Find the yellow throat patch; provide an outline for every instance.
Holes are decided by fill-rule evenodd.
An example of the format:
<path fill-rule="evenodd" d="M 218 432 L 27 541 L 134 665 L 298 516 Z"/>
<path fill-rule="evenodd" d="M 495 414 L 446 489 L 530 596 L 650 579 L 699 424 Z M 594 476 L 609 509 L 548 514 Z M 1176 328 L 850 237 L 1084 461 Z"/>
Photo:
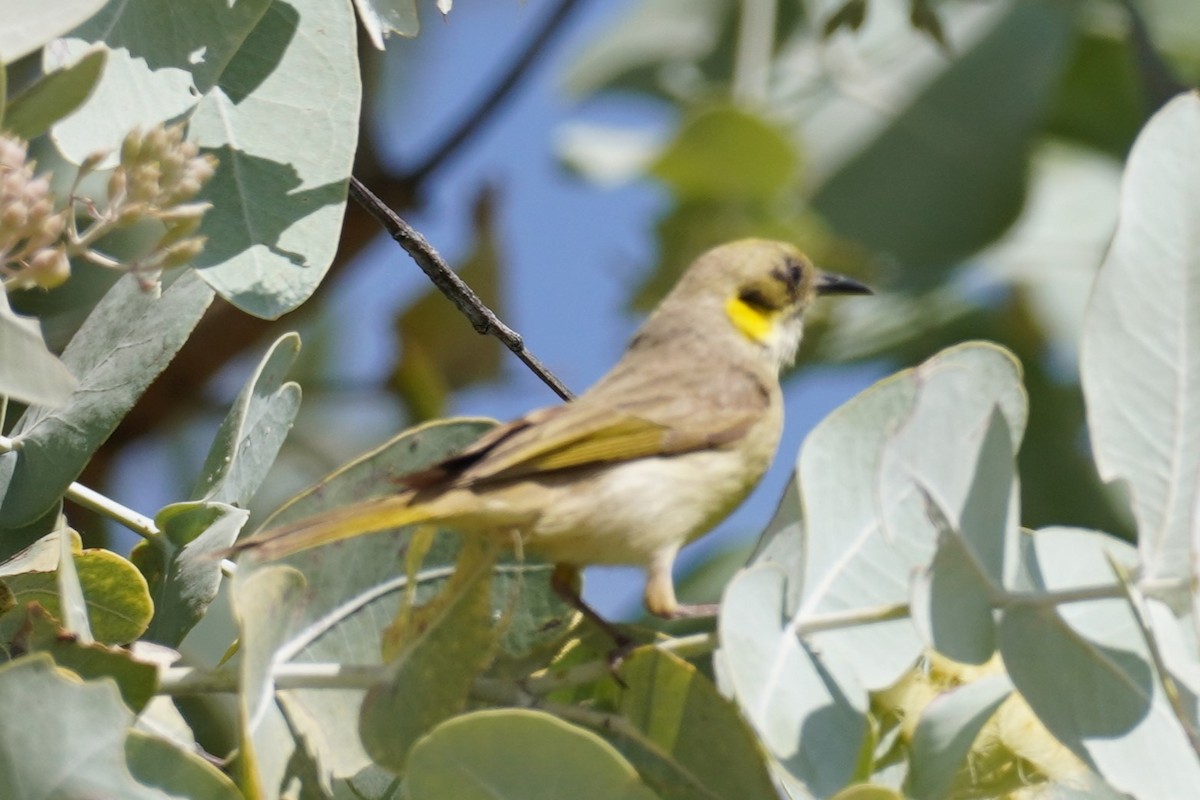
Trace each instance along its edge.
<path fill-rule="evenodd" d="M 771 339 L 781 312 L 776 310 L 757 307 L 746 302 L 736 295 L 727 301 L 725 308 L 728 317 L 735 327 L 745 336 L 756 343 L 767 344 Z"/>

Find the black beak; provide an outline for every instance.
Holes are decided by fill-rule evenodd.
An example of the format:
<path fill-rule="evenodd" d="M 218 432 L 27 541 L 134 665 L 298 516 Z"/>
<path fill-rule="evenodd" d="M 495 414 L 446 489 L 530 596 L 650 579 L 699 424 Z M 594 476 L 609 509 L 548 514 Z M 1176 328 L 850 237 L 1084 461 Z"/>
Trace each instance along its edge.
<path fill-rule="evenodd" d="M 821 295 L 854 294 L 864 294 L 869 295 L 874 294 L 873 290 L 864 284 L 844 276 L 832 273 L 823 273 L 817 282 L 817 293 Z"/>

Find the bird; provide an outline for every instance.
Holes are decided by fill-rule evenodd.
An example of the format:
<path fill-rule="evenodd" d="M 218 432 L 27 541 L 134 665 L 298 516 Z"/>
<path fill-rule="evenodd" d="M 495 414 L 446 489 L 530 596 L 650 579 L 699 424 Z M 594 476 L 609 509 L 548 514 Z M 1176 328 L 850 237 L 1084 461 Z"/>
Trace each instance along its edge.
<path fill-rule="evenodd" d="M 409 525 L 433 524 L 465 533 L 518 538 L 522 550 L 553 562 L 551 586 L 574 607 L 612 632 L 613 628 L 578 595 L 582 568 L 602 564 L 634 565 L 645 572 L 643 603 L 649 613 L 669 619 L 714 613 L 712 606 L 683 606 L 677 600 L 671 571 L 681 547 L 710 531 L 748 496 L 772 463 L 782 434 L 784 405 L 779 374 L 794 361 L 802 337 L 804 314 L 820 295 L 871 294 L 873 290 L 854 279 L 821 270 L 794 244 L 766 239 L 743 239 L 715 247 L 697 257 L 633 336 L 620 360 L 586 392 L 560 405 L 540 409 L 492 429 L 459 453 L 397 480 L 397 492 L 282 524 L 237 542 L 232 552 L 253 552 L 256 559 L 270 560 L 334 541 Z"/>

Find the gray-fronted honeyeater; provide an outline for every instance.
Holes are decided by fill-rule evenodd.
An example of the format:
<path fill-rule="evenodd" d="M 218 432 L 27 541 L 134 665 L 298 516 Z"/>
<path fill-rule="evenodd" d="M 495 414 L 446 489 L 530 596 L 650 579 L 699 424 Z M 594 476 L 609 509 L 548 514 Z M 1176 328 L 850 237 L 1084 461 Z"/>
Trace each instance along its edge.
<path fill-rule="evenodd" d="M 819 295 L 871 293 L 857 281 L 820 271 L 794 245 L 752 238 L 714 248 L 698 258 L 634 336 L 620 362 L 586 393 L 562 405 L 538 410 L 491 431 L 461 453 L 401 480 L 401 491 L 275 527 L 236 545 L 268 559 L 346 538 L 412 524 L 433 523 L 465 532 L 520 538 L 524 550 L 556 562 L 555 586 L 591 617 L 573 589 L 578 569 L 593 564 L 635 564 L 646 571 L 644 602 L 650 612 L 665 617 L 685 616 L 689 610 L 676 604 L 671 568 L 681 547 L 711 529 L 747 497 L 772 462 L 784 422 L 779 370 L 792 363 L 801 338 L 803 313 Z"/>

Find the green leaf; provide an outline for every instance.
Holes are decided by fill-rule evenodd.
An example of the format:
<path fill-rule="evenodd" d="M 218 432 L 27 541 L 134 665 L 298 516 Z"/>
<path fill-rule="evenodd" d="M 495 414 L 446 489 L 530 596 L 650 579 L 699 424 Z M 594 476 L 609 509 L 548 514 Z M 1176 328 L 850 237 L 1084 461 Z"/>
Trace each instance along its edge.
<path fill-rule="evenodd" d="M 12 311 L 5 293 L 0 292 L 0 394 L 15 400 L 48 408 L 57 408 L 65 405 L 77 385 L 77 381 L 67 368 L 47 347 L 42 335 L 41 326 L 36 319 L 19 315 Z"/>
<path fill-rule="evenodd" d="M 154 787 L 172 796 L 189 800 L 244 800 L 235 785 L 213 765 L 195 753 L 183 750 L 163 740 L 135 730 L 130 733 L 125 745 L 125 754 L 129 771 L 137 781 L 149 787 Z"/>
<path fill-rule="evenodd" d="M 164 538 L 160 541 L 139 543 L 131 554 L 131 560 L 146 578 L 154 604 L 154 616 L 144 635 L 144 639 L 177 648 L 188 632 L 198 623 L 218 592 L 222 579 L 219 554 L 232 545 L 249 516 L 249 512 L 223 503 L 192 502 L 167 505 L 154 518 Z"/>
<path fill-rule="evenodd" d="M 73 562 L 78 573 L 92 634 L 97 642 L 112 645 L 129 643 L 139 638 L 149 623 L 153 610 L 145 579 L 131 563 L 110 551 L 93 549 L 75 554 Z M 37 602 L 56 618 L 64 618 L 59 593 L 57 572 L 31 572 L 4 578 L 18 600 L 19 607 L 0 617 L 0 631 L 10 632 L 22 620 L 17 616 L 29 602 Z"/>
<path fill-rule="evenodd" d="M 916 800 L 938 800 L 948 797 L 957 775 L 969 767 L 967 757 L 977 736 L 999 707 L 1012 694 L 1012 685 L 1005 675 L 996 675 L 950 690 L 933 699 L 923 712 L 912 736 L 909 759 L 910 763 L 906 791 Z"/>
<path fill-rule="evenodd" d="M 134 780 L 125 764 L 125 746 L 134 714 L 124 705 L 112 681 L 80 682 L 69 673 L 56 668 L 48 655 L 35 655 L 0 667 L 0 704 L 7 720 L 20 720 L 20 724 L 0 724 L 0 796 L 33 800 L 75 797 L 117 797 L 127 800 L 167 800 L 167 796 Z"/>
<path fill-rule="evenodd" d="M 263 795 L 268 787 L 282 787 L 294 768 L 294 757 L 300 752 L 287 721 L 274 706 L 276 654 L 296 626 L 302 613 L 306 579 L 298 570 L 285 566 L 269 566 L 253 571 L 239 569 L 232 584 L 234 613 L 239 627 L 240 684 L 239 701 L 241 741 L 237 765 L 238 780 L 244 794 L 253 797 Z"/>
<path fill-rule="evenodd" d="M 107 56 L 106 51 L 98 50 L 86 54 L 73 65 L 59 69 L 46 75 L 23 93 L 9 101 L 3 119 L 3 129 L 20 138 L 31 139 L 45 132 L 55 123 L 73 112 L 87 99 L 101 76 Z"/>
<path fill-rule="evenodd" d="M 628 687 L 618 695 L 618 712 L 631 723 L 632 731 L 622 726 L 598 731 L 613 743 L 639 771 L 645 781 L 666 800 L 699 797 L 740 800 L 777 797 L 765 754 L 752 730 L 731 701 L 721 696 L 714 685 L 692 665 L 669 653 L 650 646 L 639 648 L 621 665 L 620 676 Z"/>
<path fill-rule="evenodd" d="M 75 564 L 73 538 L 63 519 L 58 528 L 59 557 L 57 565 L 57 585 L 59 601 L 59 616 L 65 629 L 85 644 L 92 644 L 95 640 L 92 633 L 87 606 L 79 573 Z"/>
<path fill-rule="evenodd" d="M 1085 28 L 1080 35 L 1051 108 L 1051 113 L 1047 125 L 1051 133 L 1078 141 L 1119 158 L 1125 157 L 1148 113 L 1139 80 L 1137 58 L 1132 37 L 1107 29 Z"/>
<path fill-rule="evenodd" d="M 56 664 L 77 674 L 85 680 L 112 679 L 116 684 L 126 705 L 135 712 L 141 712 L 149 702 L 157 688 L 157 670 L 154 665 L 136 660 L 127 650 L 80 642 L 60 627 L 57 621 L 41 605 L 33 604 L 25 609 L 26 624 L 22 628 L 16 644 L 27 653 L 42 652 L 51 656 Z"/>
<path fill-rule="evenodd" d="M 896 790 L 883 786 L 864 784 L 859 784 L 847 788 L 832 796 L 829 800 L 904 800 L 903 796 Z"/>
<path fill-rule="evenodd" d="M 568 785 L 575 800 L 650 800 L 658 796 L 642 783 L 634 769 L 613 747 L 597 735 L 540 711 L 508 709 L 474 712 L 443 723 L 414 746 L 405 778 L 405 796 L 414 800 L 440 800 L 453 797 L 457 800 L 557 800 Z"/>
<path fill-rule="evenodd" d="M 198 322 L 212 298 L 212 292 L 193 272 L 187 271 L 159 296 L 140 290 L 136 276 L 127 275 L 110 290 L 85 321 L 63 354 L 63 364 L 79 378 L 79 385 L 65 406 L 55 410 L 30 407 L 18 422 L 11 435 L 21 449 L 0 455 L 0 487 L 8 486 L 0 503 L 0 526 L 13 527 L 33 521 L 55 503 L 153 379 L 165 368 Z"/>
<path fill-rule="evenodd" d="M 263 481 L 287 435 L 299 409 L 301 394 L 300 385 L 284 379 L 300 351 L 300 336 L 294 332 L 285 334 L 273 344 L 239 394 L 217 433 L 202 470 L 201 476 L 191 493 L 192 499 L 246 507 Z"/>
<path fill-rule="evenodd" d="M 680 200 L 709 199 L 771 201 L 798 178 L 799 159 L 794 145 L 783 132 L 759 116 L 733 107 L 715 107 L 701 110 L 684 123 L 676 137 L 651 168 L 651 173 L 666 183 Z"/>
<path fill-rule="evenodd" d="M 402 774 L 411 746 L 433 727 L 465 709 L 473 681 L 492 658 L 498 634 L 491 620 L 492 608 L 490 582 L 496 551 L 478 538 L 464 545 L 452 578 L 437 596 L 416 609 L 401 609 L 397 622 L 401 623 L 402 649 L 390 664 L 388 680 L 369 689 L 361 706 L 359 729 L 366 750 L 377 764 Z"/>
<path fill-rule="evenodd" d="M 75 27 L 98 11 L 106 4 L 106 0 L 57 0 L 53 3 L 46 3 L 39 0 L 6 0 L 4 10 L 7 23 L 0 27 L 0 63 L 9 64 L 47 44 Z"/>
<path fill-rule="evenodd" d="M 789 615 L 787 575 L 777 564 L 759 564 L 742 571 L 727 587 L 718 618 L 720 648 L 714 655 L 714 666 L 726 694 L 731 694 L 769 752 L 793 778 L 816 796 L 826 796 L 845 786 L 855 774 L 868 732 L 866 714 L 869 699 L 852 666 L 842 661 L 837 652 L 812 647 L 796 633 Z"/>
<path fill-rule="evenodd" d="M 1027 152 L 1047 110 L 1072 46 L 1074 13 L 1069 5 L 1017 2 L 995 28 L 939 76 L 890 126 L 822 185 L 812 202 L 838 233 L 899 260 L 909 284 L 929 287 L 944 278 L 949 268 L 1000 235 L 1015 220 L 1024 200 Z"/>
<path fill-rule="evenodd" d="M 1200 250 L 1193 246 L 1200 234 L 1200 97 L 1191 93 L 1177 97 L 1152 118 L 1133 147 L 1125 172 L 1117 230 L 1096 281 L 1084 329 L 1081 368 L 1091 442 L 1103 479 L 1124 482 L 1131 491 L 1144 577 L 1149 579 L 1190 576 L 1193 532 L 1200 524 L 1200 462 L 1194 457 L 1195 443 L 1200 440 Z"/>
<path fill-rule="evenodd" d="M 1008 607 L 1000 619 L 999 642 L 1004 664 L 1016 688 L 1051 734 L 1096 770 L 1117 789 L 1139 797 L 1185 797 L 1200 783 L 1200 761 L 1190 744 L 1157 675 L 1140 625 L 1125 599 L 1100 599 L 1054 607 L 1034 599 Z M 1137 561 L 1131 546 L 1095 531 L 1051 527 L 1026 538 L 1023 588 L 1037 592 L 1079 590 L 1113 582 L 1111 559 L 1129 570 Z M 1194 672 L 1194 649 L 1188 658 Z M 1151 610 L 1162 607 L 1155 601 L 1150 601 Z M 1172 616 L 1165 608 L 1161 615 Z"/>
<path fill-rule="evenodd" d="M 363 28 L 374 46 L 378 49 L 384 49 L 384 39 L 394 33 L 406 37 L 415 37 L 419 32 L 419 21 L 416 0 L 354 0 L 354 5 Z"/>

